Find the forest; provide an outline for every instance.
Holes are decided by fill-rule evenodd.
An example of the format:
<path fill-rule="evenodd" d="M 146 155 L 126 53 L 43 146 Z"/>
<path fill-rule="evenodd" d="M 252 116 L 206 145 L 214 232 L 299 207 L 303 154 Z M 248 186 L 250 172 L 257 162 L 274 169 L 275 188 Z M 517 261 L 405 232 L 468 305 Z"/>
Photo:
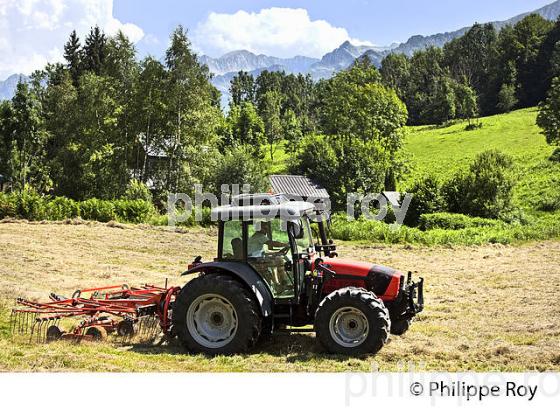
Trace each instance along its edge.
<path fill-rule="evenodd" d="M 409 57 L 403 54 L 389 54 L 378 69 L 365 56 L 331 78 L 315 82 L 308 76 L 265 71 L 256 77 L 240 71 L 231 82 L 229 107 L 220 107 L 220 92 L 210 83 L 211 74 L 193 52 L 187 31 L 180 26 L 172 33 L 164 59 L 149 56 L 140 60 L 134 45 L 122 32 L 110 37 L 95 26 L 83 41 L 72 31 L 64 47 L 65 63 L 51 64 L 33 74 L 29 83 L 20 83 L 12 100 L 0 102 L 0 177 L 9 191 L 77 201 L 106 200 L 147 200 L 161 210 L 169 193 L 182 192 L 192 195 L 194 184 L 202 184 L 205 190 L 218 193 L 222 184 L 250 184 L 255 191 L 267 189 L 266 175 L 272 173 L 279 156 L 284 158 L 286 172 L 308 175 L 330 191 L 335 210 L 344 210 L 347 192 L 366 193 L 402 189 L 418 194 L 406 223 L 416 227 L 422 214 L 449 212 L 493 219 L 511 211 L 512 159 L 497 150 L 482 152 L 467 168 L 441 183 L 430 176 L 411 180 L 412 162 L 404 143 L 410 126 L 427 125 L 440 128 L 459 123 L 467 131 L 475 131 L 485 124 L 478 118 L 539 105 L 538 123 L 551 146 L 560 144 L 560 21 L 552 22 L 531 14 L 515 25 L 496 31 L 491 24 L 473 26 L 465 35 L 439 48 L 428 48 Z"/>

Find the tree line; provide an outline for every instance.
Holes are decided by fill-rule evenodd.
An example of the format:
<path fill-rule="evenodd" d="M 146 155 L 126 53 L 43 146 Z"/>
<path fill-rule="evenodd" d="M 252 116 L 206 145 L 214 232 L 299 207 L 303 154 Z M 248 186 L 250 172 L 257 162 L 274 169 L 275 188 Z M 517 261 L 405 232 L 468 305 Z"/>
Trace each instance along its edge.
<path fill-rule="evenodd" d="M 241 71 L 231 80 L 229 108 L 221 110 L 219 92 L 211 83 L 211 73 L 192 50 L 186 31 L 180 26 L 171 34 L 170 43 L 162 62 L 150 56 L 139 61 L 134 45 L 122 32 L 110 37 L 94 26 L 83 42 L 73 31 L 65 45 L 63 64 L 51 64 L 33 74 L 29 83 L 19 83 L 13 100 L 0 103 L 0 174 L 10 181 L 14 191 L 29 186 L 40 192 L 79 200 L 119 198 L 136 185 L 148 186 L 157 199 L 163 200 L 169 192 L 192 192 L 194 184 L 201 184 L 208 190 L 219 193 L 221 184 L 251 184 L 255 190 L 266 189 L 266 175 L 280 148 L 290 156 L 287 171 L 311 176 L 330 191 L 336 208 L 343 208 L 347 192 L 364 193 L 395 189 L 399 180 L 408 171 L 409 161 L 402 148 L 405 124 L 441 124 L 463 118 L 476 128 L 475 117 L 543 103 L 540 123 L 557 127 L 546 135 L 551 143 L 559 141 L 557 124 L 550 112 L 557 111 L 560 82 L 546 97 L 554 78 L 560 75 L 560 22 L 554 23 L 532 14 L 513 26 L 497 32 L 492 25 L 474 25 L 465 35 L 448 43 L 443 49 L 429 48 L 413 55 L 389 54 L 378 70 L 366 56 L 356 61 L 352 66 L 329 79 L 313 82 L 310 76 L 264 71 L 257 76 Z"/>
<path fill-rule="evenodd" d="M 441 124 L 453 119 L 470 118 L 506 112 L 517 108 L 532 107 L 543 101 L 554 77 L 560 76 L 560 22 L 552 22 L 532 13 L 513 26 L 506 26 L 498 32 L 492 24 L 476 24 L 464 35 L 448 43 L 442 48 L 431 47 L 423 51 L 418 51 L 410 58 L 401 54 L 392 54 L 385 58 L 380 69 L 384 83 L 396 89 L 399 96 L 409 108 L 409 124 Z"/>
<path fill-rule="evenodd" d="M 51 64 L 33 74 L 29 83 L 19 82 L 13 100 L 0 103 L 0 173 L 10 179 L 13 190 L 31 186 L 40 191 L 79 200 L 95 197 L 108 199 L 121 197 L 132 179 L 148 183 L 152 181 L 156 191 L 178 191 L 197 182 L 204 183 L 205 174 L 198 169 L 205 168 L 218 138 L 217 132 L 222 120 L 218 91 L 209 83 L 210 75 L 207 68 L 199 64 L 183 27 L 173 31 L 163 63 L 151 57 L 138 61 L 133 43 L 121 32 L 111 38 L 95 26 L 82 44 L 76 33 L 72 33 L 64 48 L 65 64 Z"/>

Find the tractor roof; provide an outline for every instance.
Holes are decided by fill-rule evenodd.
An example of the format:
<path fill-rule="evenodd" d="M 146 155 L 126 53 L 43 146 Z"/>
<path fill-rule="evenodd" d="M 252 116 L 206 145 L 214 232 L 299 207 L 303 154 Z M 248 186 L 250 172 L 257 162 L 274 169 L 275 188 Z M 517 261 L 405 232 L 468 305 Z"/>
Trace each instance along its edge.
<path fill-rule="evenodd" d="M 212 220 L 221 220 L 225 221 L 241 219 L 245 220 L 258 219 L 270 219 L 279 218 L 285 220 L 295 220 L 306 214 L 312 214 L 314 211 L 314 204 L 301 201 L 292 201 L 278 204 L 266 205 L 239 206 L 233 205 L 222 206 L 212 209 Z"/>

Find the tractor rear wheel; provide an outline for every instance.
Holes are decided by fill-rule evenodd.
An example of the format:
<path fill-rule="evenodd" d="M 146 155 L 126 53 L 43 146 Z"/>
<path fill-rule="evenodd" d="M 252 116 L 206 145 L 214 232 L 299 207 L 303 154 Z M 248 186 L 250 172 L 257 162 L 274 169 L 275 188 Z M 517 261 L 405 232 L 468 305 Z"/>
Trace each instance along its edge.
<path fill-rule="evenodd" d="M 378 352 L 388 340 L 390 325 L 389 313 L 383 302 L 373 293 L 362 288 L 348 287 L 334 291 L 322 300 L 317 309 L 314 328 L 320 343 L 328 352 L 349 355 L 359 355 Z"/>
<path fill-rule="evenodd" d="M 262 321 L 259 307 L 252 293 L 239 282 L 227 275 L 221 274 L 206 274 L 188 282 L 178 295 L 173 308 L 173 327 L 179 339 L 187 350 L 202 353 L 214 355 L 221 354 L 232 354 L 245 351 L 255 344 L 260 334 Z"/>

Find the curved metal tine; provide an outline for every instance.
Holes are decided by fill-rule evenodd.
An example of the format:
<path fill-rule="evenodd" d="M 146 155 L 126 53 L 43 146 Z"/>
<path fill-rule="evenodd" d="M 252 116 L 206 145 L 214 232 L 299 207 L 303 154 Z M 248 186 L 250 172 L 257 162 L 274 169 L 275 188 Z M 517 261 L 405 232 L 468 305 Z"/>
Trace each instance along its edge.
<path fill-rule="evenodd" d="M 142 334 L 143 324 L 143 319 L 141 316 L 138 321 L 138 331 L 137 333 L 140 338 Z"/>
<path fill-rule="evenodd" d="M 15 333 L 15 331 L 14 333 L 15 325 L 15 316 L 17 313 L 16 314 L 12 308 L 12 310 L 10 316 L 10 331 L 13 337 Z"/>
<path fill-rule="evenodd" d="M 41 340 L 39 340 L 43 343 L 47 342 L 46 341 L 46 332 L 48 328 L 48 324 L 49 320 L 48 318 L 44 318 L 42 321 L 41 328 L 41 335 L 40 333 Z"/>
<path fill-rule="evenodd" d="M 153 336 L 154 340 L 159 334 L 161 329 L 159 318 L 158 316 L 154 316 L 153 331 Z"/>
<path fill-rule="evenodd" d="M 42 325 L 43 323 L 42 318 L 39 317 L 37 321 L 38 326 L 37 327 L 37 331 L 36 342 L 39 343 L 41 342 L 41 337 Z"/>
<path fill-rule="evenodd" d="M 34 313 L 33 316 L 33 322 L 31 326 L 30 337 L 29 341 L 32 342 L 35 330 L 35 328 L 37 325 L 37 313 Z"/>
<path fill-rule="evenodd" d="M 47 343 L 47 331 L 49 327 L 49 324 L 51 320 L 50 318 L 47 318 L 43 319 L 43 324 L 41 328 L 41 342 L 43 343 Z"/>
<path fill-rule="evenodd" d="M 19 316 L 18 314 L 18 334 L 21 334 L 22 332 L 23 313 L 22 315 L 21 312 Z"/>

